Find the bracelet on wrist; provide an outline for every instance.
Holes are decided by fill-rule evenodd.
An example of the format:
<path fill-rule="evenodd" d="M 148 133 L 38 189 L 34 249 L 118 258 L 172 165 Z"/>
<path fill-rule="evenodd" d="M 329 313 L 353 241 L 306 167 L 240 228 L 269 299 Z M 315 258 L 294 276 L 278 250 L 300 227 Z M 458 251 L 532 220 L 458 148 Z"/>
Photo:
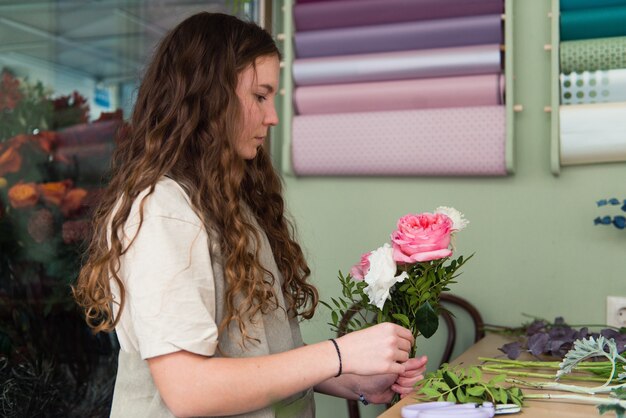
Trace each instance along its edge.
<path fill-rule="evenodd" d="M 336 350 L 338 357 L 339 362 L 338 373 L 333 377 L 339 377 L 342 373 L 342 359 L 340 350 L 338 345 L 334 338 L 329 340 L 333 343 L 333 344 Z"/>

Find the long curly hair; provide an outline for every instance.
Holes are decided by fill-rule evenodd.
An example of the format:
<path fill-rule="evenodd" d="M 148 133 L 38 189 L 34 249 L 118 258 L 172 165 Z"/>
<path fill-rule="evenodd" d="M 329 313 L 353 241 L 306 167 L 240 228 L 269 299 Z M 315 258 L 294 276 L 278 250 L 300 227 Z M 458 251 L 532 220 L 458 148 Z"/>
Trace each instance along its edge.
<path fill-rule="evenodd" d="M 271 36 L 255 24 L 242 21 L 235 17 L 217 13 L 199 13 L 183 21 L 162 40 L 144 76 L 128 130 L 120 137 L 112 159 L 110 181 L 94 214 L 94 232 L 74 292 L 74 297 L 85 312 L 87 322 L 95 332 L 113 330 L 121 315 L 113 315 L 112 304 L 117 303 L 123 309 L 125 298 L 124 284 L 119 275 L 120 258 L 132 243 L 123 245 L 123 228 L 135 199 L 145 189 L 152 193 L 157 182 L 167 174 L 186 188 L 193 206 L 207 230 L 215 232 L 222 255 L 225 281 L 225 315 L 219 326 L 220 332 L 236 322 L 244 340 L 249 339 L 243 318 L 271 311 L 279 306 L 271 284 L 276 280 L 258 261 L 258 254 L 250 254 L 251 244 L 259 243 L 259 235 L 247 217 L 242 205 L 247 205 L 268 237 L 278 268 L 284 280 L 282 288 L 290 315 L 311 318 L 318 303 L 317 289 L 307 282 L 310 272 L 300 247 L 294 238 L 294 228 L 285 215 L 281 182 L 266 151 L 260 147 L 254 160 L 243 160 L 233 147 L 243 114 L 236 90 L 239 74 L 262 57 L 281 56 Z M 111 290 L 111 280 L 119 287 L 121 300 L 114 302 Z M 143 201 L 139 217 L 143 222 Z M 109 242 L 106 231 L 112 231 Z"/>

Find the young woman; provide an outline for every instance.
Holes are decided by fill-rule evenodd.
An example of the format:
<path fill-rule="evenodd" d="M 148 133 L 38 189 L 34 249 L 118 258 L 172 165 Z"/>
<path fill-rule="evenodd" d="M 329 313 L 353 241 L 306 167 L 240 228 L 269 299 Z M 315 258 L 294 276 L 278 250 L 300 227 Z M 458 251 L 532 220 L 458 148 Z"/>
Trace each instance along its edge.
<path fill-rule="evenodd" d="M 281 183 L 263 146 L 270 127 L 279 123 L 273 102 L 278 91 L 279 53 L 270 35 L 259 27 L 224 14 L 199 13 L 182 22 L 165 37 L 156 52 L 141 84 L 129 130 L 122 136 L 113 159 L 111 181 L 95 215 L 93 239 L 74 294 L 85 310 L 88 323 L 97 331 L 116 331 L 121 347 L 111 416 L 137 417 L 242 415 L 248 417 L 314 417 L 312 389 L 356 400 L 360 395 L 372 402 L 388 402 L 394 393 L 407 394 L 424 371 L 426 358 L 408 359 L 413 336 L 406 328 L 386 323 L 335 339 L 305 346 L 301 340 L 298 318 L 311 319 L 318 301 L 317 291 L 308 281 L 310 272 L 284 213 Z"/>

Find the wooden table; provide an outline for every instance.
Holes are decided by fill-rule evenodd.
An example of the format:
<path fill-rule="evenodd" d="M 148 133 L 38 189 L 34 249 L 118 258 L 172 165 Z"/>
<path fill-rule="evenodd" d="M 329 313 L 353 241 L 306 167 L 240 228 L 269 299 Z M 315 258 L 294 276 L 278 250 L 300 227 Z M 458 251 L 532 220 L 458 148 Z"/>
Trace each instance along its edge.
<path fill-rule="evenodd" d="M 596 406 L 592 405 L 576 403 L 565 403 L 561 400 L 557 401 L 553 400 L 527 400 L 521 413 L 509 415 L 498 415 L 498 417 L 551 418 L 581 418 L 600 417 L 599 413 Z M 450 363 L 454 365 L 474 365 L 478 364 L 478 357 L 498 357 L 504 354 L 497 349 L 509 341 L 505 337 L 495 334 L 488 334 L 487 336 L 471 347 L 466 352 Z M 401 418 L 401 407 L 417 402 L 411 396 L 407 396 L 391 408 L 385 411 L 379 418 Z M 525 393 L 561 393 L 565 394 L 570 392 L 560 392 L 535 390 L 522 388 Z M 614 413 L 608 413 L 603 416 L 614 416 Z"/>

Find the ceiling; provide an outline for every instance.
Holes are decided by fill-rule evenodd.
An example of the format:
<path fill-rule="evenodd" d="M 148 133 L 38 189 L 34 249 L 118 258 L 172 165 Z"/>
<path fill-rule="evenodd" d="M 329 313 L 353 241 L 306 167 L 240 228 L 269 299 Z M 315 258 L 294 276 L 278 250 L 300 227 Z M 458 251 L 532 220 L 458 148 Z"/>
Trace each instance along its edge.
<path fill-rule="evenodd" d="M 234 0 L 39 0 L 0 0 L 0 59 L 4 56 L 25 65 L 43 67 L 76 76 L 87 77 L 104 84 L 115 84 L 135 80 L 148 60 L 157 41 L 171 28 L 186 17 L 200 11 L 215 11 L 232 13 Z M 241 12 L 250 15 L 252 5 L 245 5 Z"/>

